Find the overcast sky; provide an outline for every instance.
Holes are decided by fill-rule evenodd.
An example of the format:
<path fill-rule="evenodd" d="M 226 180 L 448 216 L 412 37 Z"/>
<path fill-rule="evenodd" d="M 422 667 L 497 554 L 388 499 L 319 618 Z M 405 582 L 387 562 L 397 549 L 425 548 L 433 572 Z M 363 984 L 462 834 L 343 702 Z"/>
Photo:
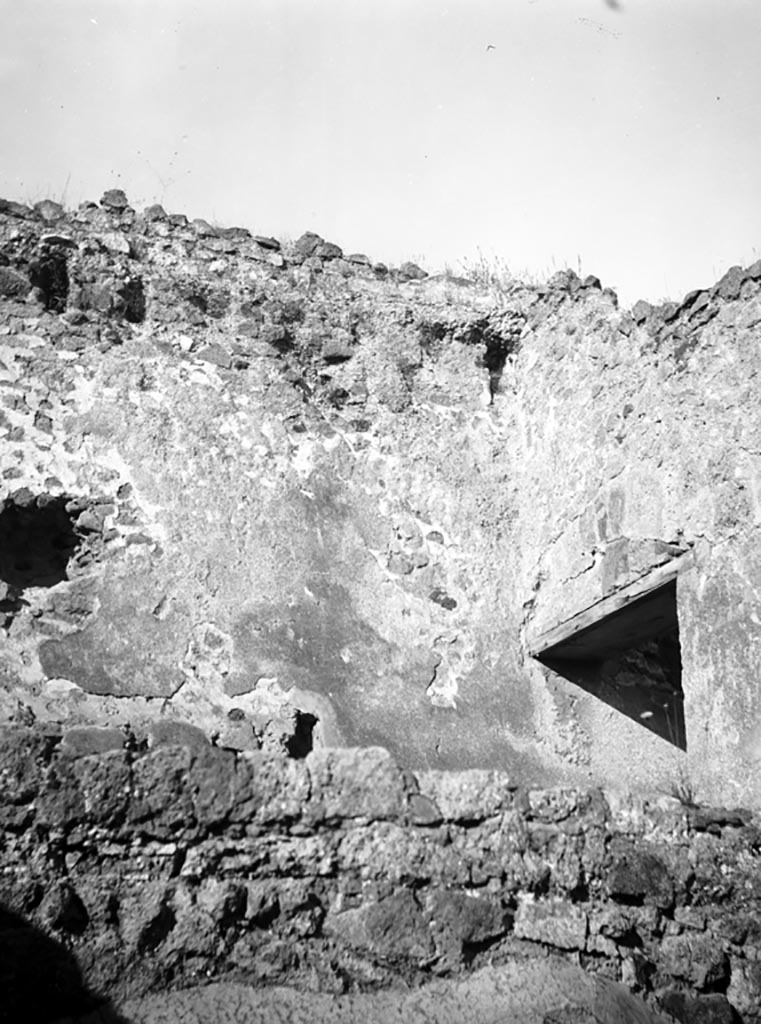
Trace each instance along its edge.
<path fill-rule="evenodd" d="M 29 201 L 49 196 L 73 206 L 114 186 L 123 187 L 136 208 L 158 200 L 170 211 L 291 239 L 311 229 L 349 250 L 394 263 L 412 257 L 432 271 L 483 257 L 540 278 L 565 265 L 599 276 L 629 304 L 639 297 L 658 301 L 713 282 L 731 265 L 761 259 L 761 0 L 205 0 L 0 0 L 0 196 Z"/>

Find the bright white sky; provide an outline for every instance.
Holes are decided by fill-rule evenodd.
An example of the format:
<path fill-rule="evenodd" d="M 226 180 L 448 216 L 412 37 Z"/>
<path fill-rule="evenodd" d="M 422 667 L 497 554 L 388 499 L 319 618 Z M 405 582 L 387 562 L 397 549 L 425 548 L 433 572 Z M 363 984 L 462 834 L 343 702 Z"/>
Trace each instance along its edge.
<path fill-rule="evenodd" d="M 599 276 L 629 304 L 640 296 L 655 301 L 715 282 L 728 266 L 761 258 L 761 0 L 185 0 L 0 0 L 0 195 L 17 200 L 62 199 L 69 206 L 100 197 L 107 187 L 123 187 L 136 208 L 158 200 L 170 211 L 291 239 L 310 229 L 350 250 L 393 263 L 412 257 L 432 271 L 483 257 L 542 278 L 565 265 Z"/>

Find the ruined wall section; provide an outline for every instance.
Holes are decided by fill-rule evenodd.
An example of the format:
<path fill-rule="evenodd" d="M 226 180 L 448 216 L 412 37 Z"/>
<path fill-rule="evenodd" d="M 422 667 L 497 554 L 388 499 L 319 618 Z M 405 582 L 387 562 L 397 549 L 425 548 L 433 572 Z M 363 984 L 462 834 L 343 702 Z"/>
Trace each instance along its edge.
<path fill-rule="evenodd" d="M 380 749 L 314 751 L 302 762 L 259 751 L 239 754 L 210 747 L 200 734 L 157 726 L 143 748 L 115 729 L 76 728 L 63 735 L 25 729 L 3 730 L 0 751 L 3 935 L 14 920 L 12 956 L 44 940 L 61 960 L 75 955 L 89 990 L 108 994 L 116 1004 L 152 992 L 225 980 L 259 986 L 279 984 L 332 993 L 422 984 L 434 978 L 462 975 L 482 966 L 533 962 L 553 954 L 614 980 L 681 1020 L 731 1020 L 733 1007 L 745 1022 L 761 1020 L 761 966 L 758 820 L 748 811 L 687 806 L 672 798 L 623 797 L 611 791 L 524 789 L 497 771 L 406 773 Z M 66 973 L 59 971 L 58 1011 L 67 1006 Z M 47 986 L 29 986 L 28 998 L 43 998 Z"/>
<path fill-rule="evenodd" d="M 568 618 L 687 551 L 694 553 L 694 568 L 679 576 L 677 585 L 688 760 L 682 769 L 707 799 L 757 800 L 755 779 L 759 753 L 759 724 L 755 666 L 761 652 L 758 619 L 759 526 L 761 522 L 761 453 L 757 404 L 761 349 L 761 261 L 748 268 L 734 268 L 712 288 L 689 294 L 682 303 L 655 308 L 639 302 L 631 312 L 617 312 L 604 299 L 579 301 L 578 282 L 568 275 L 565 298 L 525 337 L 511 369 L 504 415 L 514 423 L 521 504 L 515 528 L 525 613 L 525 635 L 535 634 Z M 589 762 L 625 776 L 628 764 L 643 761 L 663 767 L 673 756 L 668 744 L 598 700 L 577 700 L 579 690 L 546 670 L 554 712 L 575 724 L 577 756 L 586 749 Z"/>
<path fill-rule="evenodd" d="M 140 740 L 155 720 L 190 722 L 227 748 L 288 750 L 316 745 L 385 745 L 412 768 L 498 767 L 527 782 L 579 784 L 605 780 L 717 798 L 728 788 L 738 802 L 759 804 L 753 782 L 759 747 L 754 690 L 758 648 L 758 381 L 759 266 L 733 269 L 717 286 L 670 306 L 619 311 L 614 293 L 565 271 L 540 288 L 428 277 L 410 264 L 396 272 L 308 233 L 292 245 L 150 208 L 138 214 L 117 191 L 68 213 L 54 203 L 0 205 L 0 714 L 5 721 L 129 726 Z M 680 578 L 678 599 L 687 755 L 673 742 L 529 657 L 529 637 L 688 549 L 696 566 Z M 630 684 L 649 671 L 653 652 L 641 651 L 625 667 Z"/>
<path fill-rule="evenodd" d="M 126 725 L 140 733 L 155 718 L 185 719 L 237 749 L 288 745 L 300 715 L 316 718 L 315 741 L 389 744 L 413 764 L 498 763 L 538 773 L 543 759 L 531 750 L 530 715 L 517 685 L 509 714 L 493 673 L 509 678 L 518 672 L 513 584 L 495 565 L 517 498 L 491 408 L 505 361 L 518 342 L 531 294 L 518 288 L 510 304 L 466 282 L 428 279 L 414 266 L 391 273 L 308 234 L 285 252 L 277 240 L 149 209 L 138 215 L 119 194 L 107 193 L 100 205 L 86 204 L 73 214 L 46 202 L 33 210 L 5 202 L 2 219 L 2 278 L 3 502 L 74 501 L 97 506 L 103 545 L 83 575 L 28 587 L 5 622 L 1 699 L 4 718 Z M 39 276 L 38 261 L 59 269 Z"/>

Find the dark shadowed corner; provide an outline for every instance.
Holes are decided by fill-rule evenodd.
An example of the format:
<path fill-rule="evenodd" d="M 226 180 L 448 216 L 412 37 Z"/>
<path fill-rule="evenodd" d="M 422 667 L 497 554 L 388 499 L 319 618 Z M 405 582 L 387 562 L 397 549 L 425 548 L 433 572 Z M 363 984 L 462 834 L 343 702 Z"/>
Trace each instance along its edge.
<path fill-rule="evenodd" d="M 0 1024 L 73 1024 L 83 1018 L 90 1024 L 129 1024 L 128 1020 L 119 1014 L 107 1000 L 90 991 L 85 985 L 75 956 L 62 944 L 31 924 L 24 918 L 0 904 Z"/>

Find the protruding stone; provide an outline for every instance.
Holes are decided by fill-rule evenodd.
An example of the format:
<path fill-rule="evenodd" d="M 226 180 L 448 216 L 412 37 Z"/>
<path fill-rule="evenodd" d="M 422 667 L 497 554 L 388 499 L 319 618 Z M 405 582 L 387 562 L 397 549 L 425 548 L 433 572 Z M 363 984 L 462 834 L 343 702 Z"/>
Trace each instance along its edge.
<path fill-rule="evenodd" d="M 218 230 L 215 228 L 205 220 L 200 218 L 196 218 L 191 222 L 197 234 L 201 237 L 218 237 Z"/>
<path fill-rule="evenodd" d="M 742 284 L 748 274 L 738 264 L 729 269 L 714 287 L 713 291 L 721 298 L 728 301 L 736 299 L 739 297 Z"/>
<path fill-rule="evenodd" d="M 28 294 L 32 286 L 28 278 L 24 275 L 6 266 L 0 266 L 0 296 L 11 298 L 22 298 Z"/>
<path fill-rule="evenodd" d="M 277 252 L 279 252 L 281 248 L 281 243 L 274 237 L 254 235 L 253 239 L 259 246 L 265 249 Z"/>
<path fill-rule="evenodd" d="M 100 201 L 101 206 L 113 212 L 120 212 L 128 208 L 129 204 L 126 194 L 122 189 L 110 189 L 105 192 Z"/>
<path fill-rule="evenodd" d="M 343 252 L 339 246 L 330 242 L 321 242 L 316 248 L 313 254 L 319 258 L 328 261 L 342 258 Z"/>
<path fill-rule="evenodd" d="M 351 358 L 354 353 L 354 346 L 350 335 L 346 332 L 336 331 L 331 336 L 326 339 L 323 345 L 322 354 L 323 359 L 327 362 L 342 362 Z"/>
<path fill-rule="evenodd" d="M 110 750 L 123 749 L 126 743 L 126 736 L 121 730 L 113 728 L 90 726 L 82 726 L 69 729 L 64 732 L 61 748 L 61 753 L 74 758 L 103 753 Z"/>
<path fill-rule="evenodd" d="M 420 908 L 412 892 L 408 890 L 401 890 L 374 904 L 369 904 L 356 910 L 349 910 L 328 919 L 325 930 L 339 937 L 350 946 L 368 951 L 382 960 L 401 960 L 419 964 L 427 960 L 434 951 L 433 941 Z"/>
<path fill-rule="evenodd" d="M 45 199 L 34 204 L 34 210 L 45 222 L 53 222 L 59 220 L 64 217 L 65 213 L 63 206 L 61 204 L 49 199 Z"/>
<path fill-rule="evenodd" d="M 324 238 L 313 232 L 306 232 L 298 238 L 294 244 L 291 258 L 294 262 L 303 261 L 310 257 L 315 255 L 319 246 L 324 244 Z"/>
<path fill-rule="evenodd" d="M 631 309 L 631 316 L 636 324 L 642 324 L 652 313 L 653 309 L 652 305 L 644 300 L 638 300 Z"/>
<path fill-rule="evenodd" d="M 583 909 L 566 900 L 554 899 L 538 901 L 532 896 L 526 896 L 520 902 L 515 916 L 514 931 L 516 937 L 546 944 L 560 949 L 573 950 L 584 950 L 588 927 L 587 916 Z"/>
<path fill-rule="evenodd" d="M 230 367 L 232 360 L 231 355 L 220 345 L 216 343 L 212 343 L 198 350 L 195 354 L 196 358 L 203 361 L 217 366 L 226 369 Z"/>
<path fill-rule="evenodd" d="M 235 226 L 224 228 L 217 228 L 216 230 L 219 237 L 232 241 L 246 241 L 252 238 L 251 232 L 247 228 Z"/>
<path fill-rule="evenodd" d="M 547 281 L 547 286 L 550 290 L 576 292 L 581 286 L 581 282 L 577 274 L 569 268 L 557 272 Z"/>
<path fill-rule="evenodd" d="M 389 753 L 383 748 L 370 747 L 366 748 L 330 748 L 313 750 L 305 759 L 312 782 L 312 810 L 317 810 L 323 819 L 362 817 L 375 820 L 393 819 L 403 812 L 406 801 L 406 784 L 404 774 Z"/>
<path fill-rule="evenodd" d="M 674 895 L 672 882 L 668 870 L 662 860 L 655 854 L 632 848 L 614 852 L 612 865 L 608 878 L 608 886 L 610 894 L 613 899 L 651 904 L 664 909 L 672 904 Z"/>
<path fill-rule="evenodd" d="M 198 727 L 186 722 L 177 720 L 162 720 L 152 724 L 149 730 L 149 746 L 154 747 L 170 745 L 177 745 L 186 747 L 191 750 L 200 751 L 206 750 L 210 744 L 204 732 Z"/>
<path fill-rule="evenodd" d="M 405 261 L 400 267 L 398 272 L 400 279 L 412 281 L 422 280 L 428 277 L 428 273 L 421 268 L 416 264 L 410 261 Z"/>
<path fill-rule="evenodd" d="M 163 207 L 159 204 L 153 204 L 145 208 L 143 215 L 144 219 L 149 222 L 162 221 L 167 220 L 167 214 Z"/>

